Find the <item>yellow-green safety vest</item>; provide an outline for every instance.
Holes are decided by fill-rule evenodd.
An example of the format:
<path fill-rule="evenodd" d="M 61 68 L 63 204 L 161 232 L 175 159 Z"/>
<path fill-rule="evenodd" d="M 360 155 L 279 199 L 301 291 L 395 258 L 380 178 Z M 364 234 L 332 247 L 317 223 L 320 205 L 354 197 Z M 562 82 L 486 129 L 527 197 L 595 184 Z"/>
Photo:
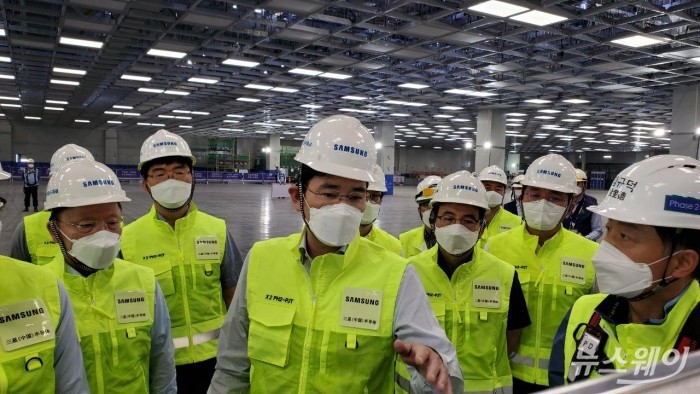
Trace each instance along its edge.
<path fill-rule="evenodd" d="M 671 310 L 662 324 L 638 324 L 632 323 L 615 325 L 601 317 L 599 327 L 607 333 L 608 337 L 604 349 L 604 353 L 612 363 L 601 363 L 600 370 L 614 372 L 633 371 L 640 366 L 646 366 L 646 372 L 651 368 L 651 363 L 655 362 L 660 366 L 662 358 L 667 359 L 673 349 L 683 327 L 693 310 L 700 302 L 700 287 L 697 280 L 693 280 L 685 292 Z M 606 294 L 595 294 L 581 297 L 574 305 L 572 309 L 566 331 L 564 350 L 564 381 L 568 384 L 567 377 L 572 370 L 571 363 L 577 351 L 577 344 L 573 337 L 578 326 L 579 334 L 576 338 L 581 338 L 583 330 L 579 325 L 587 325 L 597 306 L 606 298 Z M 589 377 L 600 377 L 599 372 L 594 369 Z M 584 358 L 579 368 L 586 368 L 585 357 Z M 645 373 L 639 372 L 640 377 Z M 648 377 L 653 380 L 653 375 Z"/>
<path fill-rule="evenodd" d="M 502 206 L 486 227 L 484 230 L 480 238 L 480 245 L 483 247 L 488 241 L 491 236 L 510 230 L 510 229 L 518 226 L 522 223 L 522 219 L 518 216 L 506 210 Z"/>
<path fill-rule="evenodd" d="M 375 225 L 372 225 L 370 232 L 365 238 L 375 243 L 400 256 L 401 254 L 401 244 L 399 240 L 387 232 L 379 228 Z"/>
<path fill-rule="evenodd" d="M 464 381 L 464 392 L 475 393 L 512 392 L 512 378 L 508 357 L 506 334 L 511 289 L 515 270 L 513 266 L 498 259 L 489 253 L 475 247 L 470 261 L 459 266 L 450 279 L 437 264 L 439 249 L 438 245 L 408 260 L 416 268 L 429 299 L 432 309 L 450 341 L 455 346 Z M 400 376 L 411 381 L 404 363 L 397 361 L 397 370 Z M 404 392 L 403 387 L 397 388 L 397 392 Z"/>
<path fill-rule="evenodd" d="M 349 244 L 344 254 L 331 253 L 313 258 L 309 275 L 305 269 L 299 248 L 302 234 L 294 234 L 288 237 L 257 242 L 249 253 L 246 296 L 249 319 L 248 342 L 248 354 L 251 363 L 250 376 L 250 393 L 389 393 L 393 391 L 395 354 L 393 347 L 394 337 L 393 320 L 396 300 L 407 261 L 382 247 L 359 236 Z"/>
<path fill-rule="evenodd" d="M 49 263 L 53 260 L 55 256 L 61 253 L 58 244 L 54 242 L 50 233 L 47 228 L 47 224 L 51 214 L 49 211 L 43 211 L 23 217 L 23 221 L 27 248 L 31 258 L 31 262 L 38 265 L 44 265 Z"/>
<path fill-rule="evenodd" d="M 422 224 L 421 226 L 400 234 L 399 239 L 401 244 L 402 254 L 403 257 L 408 258 L 412 257 L 421 253 L 428 249 L 424 237 L 424 230 L 425 228 Z"/>
<path fill-rule="evenodd" d="M 216 356 L 219 332 L 223 322 L 226 310 L 220 280 L 220 269 L 224 254 L 226 238 L 226 226 L 224 221 L 199 211 L 191 202 L 188 214 L 175 222 L 174 230 L 167 222 L 158 219 L 155 209 L 123 228 L 121 243 L 123 258 L 128 261 L 151 268 L 155 273 L 169 308 L 174 346 L 176 365 L 190 364 L 210 359 Z"/>
<path fill-rule="evenodd" d="M 503 233 L 492 236 L 487 245 L 487 250 L 498 258 L 513 265 L 517 271 L 526 300 L 532 324 L 523 329 L 517 354 L 511 359 L 513 377 L 531 383 L 548 386 L 548 375 L 549 359 L 555 334 L 564 316 L 578 298 L 589 293 L 593 285 L 595 274 L 591 259 L 597 250 L 598 244 L 561 227 L 557 233 L 540 247 L 538 243 L 538 237 L 529 233 L 524 223 L 519 226 Z"/>
<path fill-rule="evenodd" d="M 153 325 L 155 309 L 155 277 L 152 270 L 118 259 L 108 268 L 86 277 L 65 272 L 66 264 L 63 255 L 59 254 L 46 267 L 58 275 L 68 292 L 73 307 L 87 377 L 91 393 L 112 393 L 116 390 L 126 393 L 149 393 L 150 383 L 151 329 Z"/>
<path fill-rule="evenodd" d="M 62 311 L 58 286 L 58 279 L 47 270 L 8 257 L 0 256 L 0 264 L 2 271 L 0 278 L 0 371 L 0 394 L 17 393 L 55 393 L 54 353 L 55 349 L 55 334 Z"/>

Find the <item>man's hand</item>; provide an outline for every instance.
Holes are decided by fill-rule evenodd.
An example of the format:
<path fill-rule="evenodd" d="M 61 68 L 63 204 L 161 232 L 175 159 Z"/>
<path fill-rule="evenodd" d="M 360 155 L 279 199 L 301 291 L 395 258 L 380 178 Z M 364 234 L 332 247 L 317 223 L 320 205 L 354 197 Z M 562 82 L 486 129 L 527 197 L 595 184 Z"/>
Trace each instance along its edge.
<path fill-rule="evenodd" d="M 401 357 L 404 362 L 413 367 L 424 377 L 427 382 L 435 386 L 440 393 L 448 394 L 452 394 L 452 389 L 450 377 L 447 368 L 442 359 L 436 351 L 429 347 L 421 344 L 404 342 L 397 339 L 394 343 L 394 349 Z"/>

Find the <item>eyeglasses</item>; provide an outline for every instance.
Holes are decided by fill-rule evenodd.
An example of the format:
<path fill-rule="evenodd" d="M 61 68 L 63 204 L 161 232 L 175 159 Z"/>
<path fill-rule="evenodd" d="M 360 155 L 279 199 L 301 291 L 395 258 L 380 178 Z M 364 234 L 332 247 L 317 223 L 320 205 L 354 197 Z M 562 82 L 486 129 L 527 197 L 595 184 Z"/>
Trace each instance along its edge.
<path fill-rule="evenodd" d="M 544 199 L 554 204 L 561 205 L 566 205 L 566 195 L 556 194 L 550 193 L 545 199 L 540 191 L 532 192 L 528 191 L 523 194 L 530 200 L 533 201 Z"/>
<path fill-rule="evenodd" d="M 113 232 L 118 230 L 122 227 L 123 223 L 123 218 L 119 219 L 109 219 L 105 221 L 83 221 L 77 224 L 64 221 L 58 221 L 61 223 L 69 225 L 75 228 L 78 233 L 82 235 L 88 234 L 94 231 L 98 226 L 102 225 L 108 230 Z"/>
<path fill-rule="evenodd" d="M 451 225 L 459 222 L 463 226 L 470 229 L 478 228 L 480 221 L 472 217 L 467 216 L 462 218 L 458 220 L 454 215 L 443 215 L 441 216 L 436 216 L 443 226 Z"/>
<path fill-rule="evenodd" d="M 352 192 L 348 194 L 342 194 L 338 191 L 332 191 L 316 192 L 312 190 L 308 189 L 306 190 L 320 197 L 327 203 L 335 203 L 340 202 L 343 198 L 351 205 L 359 206 L 366 198 L 367 192 Z"/>
<path fill-rule="evenodd" d="M 367 201 L 369 201 L 375 204 L 377 204 L 381 203 L 382 197 L 382 193 L 380 192 L 368 192 L 367 195 Z"/>
<path fill-rule="evenodd" d="M 163 181 L 167 179 L 186 180 L 191 173 L 191 171 L 182 169 L 178 169 L 170 172 L 165 170 L 154 170 L 151 174 L 147 175 L 149 178 L 153 179 L 158 182 Z"/>

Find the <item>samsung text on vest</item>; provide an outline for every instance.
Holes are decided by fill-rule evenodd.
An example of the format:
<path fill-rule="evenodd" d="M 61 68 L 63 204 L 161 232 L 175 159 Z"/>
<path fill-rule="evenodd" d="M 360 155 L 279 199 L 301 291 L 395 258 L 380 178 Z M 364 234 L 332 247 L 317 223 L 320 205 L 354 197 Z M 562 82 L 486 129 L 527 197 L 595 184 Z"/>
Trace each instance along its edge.
<path fill-rule="evenodd" d="M 5 316 L 0 316 L 0 324 L 2 324 L 16 320 L 27 318 L 32 316 L 39 315 L 44 313 L 44 308 L 35 308 L 37 309 L 32 309 L 15 313 Z"/>

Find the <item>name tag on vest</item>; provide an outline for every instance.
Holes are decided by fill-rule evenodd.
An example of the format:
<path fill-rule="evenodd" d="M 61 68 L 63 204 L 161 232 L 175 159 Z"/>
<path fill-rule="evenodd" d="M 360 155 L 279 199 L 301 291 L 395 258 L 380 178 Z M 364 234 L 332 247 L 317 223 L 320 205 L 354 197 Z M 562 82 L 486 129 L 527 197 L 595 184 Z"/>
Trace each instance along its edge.
<path fill-rule="evenodd" d="M 54 339 L 55 335 L 51 317 L 42 299 L 31 299 L 10 305 L 4 305 L 0 306 L 0 338 L 3 348 L 7 352 L 46 341 Z"/>
<path fill-rule="evenodd" d="M 195 239 L 195 245 L 196 259 L 219 260 L 219 242 L 217 236 L 200 236 Z"/>
<path fill-rule="evenodd" d="M 560 280 L 564 282 L 573 283 L 582 285 L 586 283 L 586 264 L 585 260 L 580 259 L 571 257 L 562 257 L 561 261 L 560 274 Z"/>
<path fill-rule="evenodd" d="M 145 321 L 149 320 L 150 315 L 149 312 L 148 300 L 145 291 L 125 291 L 121 292 L 115 292 L 115 298 L 117 318 L 118 323 L 132 323 Z"/>
<path fill-rule="evenodd" d="M 373 330 L 379 330 L 382 302 L 382 291 L 374 290 L 351 288 L 347 288 L 344 290 L 341 306 L 340 326 Z"/>
<path fill-rule="evenodd" d="M 490 308 L 495 309 L 500 307 L 500 295 L 501 285 L 498 280 L 477 279 L 473 281 L 472 288 L 472 306 L 480 308 Z"/>

